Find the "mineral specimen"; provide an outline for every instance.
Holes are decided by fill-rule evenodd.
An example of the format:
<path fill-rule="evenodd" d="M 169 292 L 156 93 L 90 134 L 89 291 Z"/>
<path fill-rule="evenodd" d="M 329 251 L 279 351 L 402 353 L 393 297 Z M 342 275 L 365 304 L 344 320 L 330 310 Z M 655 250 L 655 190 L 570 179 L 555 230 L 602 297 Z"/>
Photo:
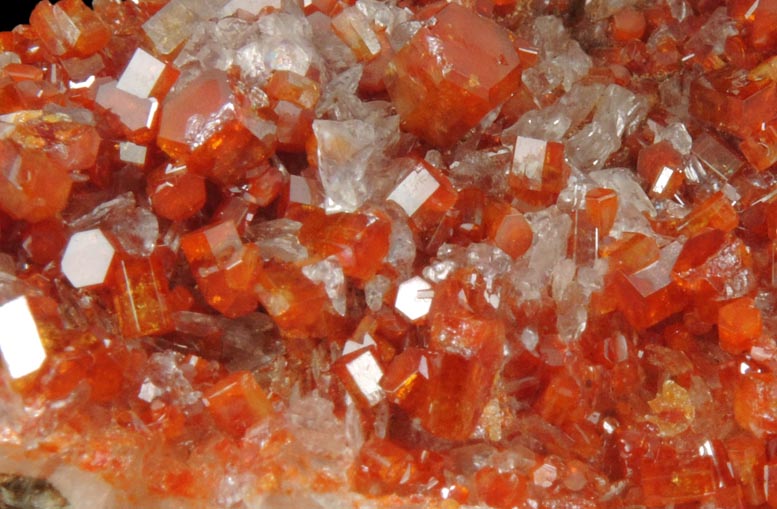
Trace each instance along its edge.
<path fill-rule="evenodd" d="M 405 508 L 458 509 L 777 508 L 777 6 L 776 0 L 452 0 L 93 0 L 40 1 L 27 24 L 0 34 L 0 507 L 145 508 Z"/>

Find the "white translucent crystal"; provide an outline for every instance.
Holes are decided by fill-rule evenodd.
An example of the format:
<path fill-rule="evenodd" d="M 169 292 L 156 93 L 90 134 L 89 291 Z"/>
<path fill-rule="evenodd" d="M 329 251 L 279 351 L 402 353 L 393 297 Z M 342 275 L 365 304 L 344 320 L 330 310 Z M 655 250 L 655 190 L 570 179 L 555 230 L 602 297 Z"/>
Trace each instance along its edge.
<path fill-rule="evenodd" d="M 375 276 L 366 282 L 364 287 L 365 301 L 370 310 L 377 312 L 382 308 L 384 296 L 390 290 L 392 283 L 390 278 L 379 274 Z"/>
<path fill-rule="evenodd" d="M 413 322 L 427 315 L 431 307 L 434 292 L 430 283 L 420 277 L 416 276 L 399 284 L 395 301 L 395 308 Z"/>
<path fill-rule="evenodd" d="M 325 120 L 314 120 L 313 129 L 317 143 L 318 172 L 326 196 L 325 207 L 330 212 L 340 211 L 351 212 L 359 208 L 374 191 L 370 179 L 366 178 L 368 167 L 371 163 L 376 166 L 375 161 L 399 139 L 399 116 L 393 116 L 376 123 L 356 119 L 339 121 Z"/>
<path fill-rule="evenodd" d="M 326 293 L 330 300 L 335 311 L 342 316 L 345 316 L 347 304 L 346 299 L 346 290 L 345 277 L 342 268 L 335 257 L 330 257 L 326 259 L 314 264 L 304 266 L 302 269 L 303 274 L 309 279 L 314 282 L 323 284 Z"/>
<path fill-rule="evenodd" d="M 615 190 L 618 195 L 618 209 L 615 222 L 609 234 L 617 238 L 624 232 L 639 232 L 654 238 L 655 234 L 645 215 L 652 217 L 656 215 L 656 209 L 641 186 L 632 170 L 625 168 L 613 168 L 590 172 L 587 176 L 596 182 L 598 186 Z"/>
<path fill-rule="evenodd" d="M 598 101 L 592 122 L 582 128 L 568 139 L 565 145 L 567 158 L 571 165 L 585 171 L 602 168 L 611 154 L 620 148 L 623 136 L 636 126 L 640 124 L 647 111 L 646 101 L 627 89 L 611 83 L 604 91 Z"/>
<path fill-rule="evenodd" d="M 348 7 L 335 16 L 332 22 L 335 27 L 345 31 L 352 30 L 357 35 L 372 57 L 377 56 L 381 49 L 380 42 L 371 25 L 371 20 L 356 7 Z"/>
<path fill-rule="evenodd" d="M 386 211 L 391 218 L 392 222 L 391 233 L 389 239 L 389 251 L 385 260 L 400 276 L 405 277 L 411 273 L 417 250 L 413 233 L 403 212 L 399 210 L 399 207 L 387 207 Z"/>
<path fill-rule="evenodd" d="M 532 477 L 535 485 L 545 488 L 551 487 L 556 480 L 558 475 L 558 471 L 556 467 L 549 463 L 545 463 L 534 470 Z"/>
<path fill-rule="evenodd" d="M 554 267 L 566 256 L 568 240 L 573 222 L 568 215 L 560 212 L 556 206 L 541 211 L 524 215 L 530 224 L 533 234 L 533 243 L 525 257 L 528 261 L 529 268 L 536 272 L 544 280 L 549 277 Z"/>
<path fill-rule="evenodd" d="M 299 242 L 298 233 L 302 223 L 285 218 L 265 221 L 251 225 L 249 231 L 251 236 L 259 247 L 263 258 L 295 263 L 308 259 L 308 250 Z"/>
<path fill-rule="evenodd" d="M 114 219 L 110 225 L 112 231 L 118 240 L 123 250 L 129 254 L 137 256 L 149 256 L 156 247 L 159 234 L 159 224 L 157 216 L 149 209 L 144 207 L 137 207 L 128 211 L 123 217 Z"/>
<path fill-rule="evenodd" d="M 117 88 L 138 97 L 144 98 L 148 98 L 165 70 L 165 63 L 161 61 L 139 47 L 133 55 L 130 61 L 118 80 Z"/>
<path fill-rule="evenodd" d="M 513 155 L 512 167 L 511 172 L 515 175 L 522 177 L 527 181 L 528 188 L 532 190 L 537 190 L 541 189 L 543 180 L 543 172 L 546 154 L 547 142 L 543 140 L 536 139 L 519 136 L 516 140 Z"/>
<path fill-rule="evenodd" d="M 669 141 L 674 148 L 683 155 L 688 155 L 692 149 L 693 140 L 684 124 L 679 122 L 673 122 L 666 126 L 662 126 L 649 118 L 647 122 L 649 127 L 654 134 L 654 144 L 664 140 Z"/>
<path fill-rule="evenodd" d="M 399 184 L 389 195 L 387 199 L 394 202 L 400 206 L 408 216 L 412 216 L 434 193 L 440 187 L 440 183 L 421 165 L 417 165 Z"/>
<path fill-rule="evenodd" d="M 560 88 L 568 92 L 578 80 L 587 74 L 592 65 L 592 59 L 583 50 L 578 42 L 571 38 L 560 18 L 551 16 L 541 16 L 535 19 L 533 30 L 535 44 L 540 50 L 540 61 L 523 72 L 522 81 L 535 97 L 539 98 L 554 92 Z"/>
<path fill-rule="evenodd" d="M 21 59 L 17 53 L 9 51 L 2 51 L 0 54 L 0 69 L 1 69 L 10 64 L 16 64 L 21 63 Z"/>
<path fill-rule="evenodd" d="M 289 201 L 292 203 L 297 203 L 307 205 L 319 205 L 320 202 L 314 188 L 314 183 L 308 179 L 295 175 L 291 175 L 289 178 Z"/>
<path fill-rule="evenodd" d="M 172 53 L 186 41 L 191 34 L 192 27 L 199 17 L 186 6 L 184 0 L 174 0 L 161 9 L 144 23 L 142 28 L 159 54 L 168 55 Z"/>
<path fill-rule="evenodd" d="M 116 251 L 100 229 L 93 229 L 76 233 L 72 235 L 65 249 L 61 263 L 62 272 L 71 284 L 77 288 L 101 284 L 103 283 Z"/>
<path fill-rule="evenodd" d="M 46 358 L 46 353 L 34 318 L 31 311 L 26 297 L 21 296 L 0 306 L 0 351 L 11 378 L 19 378 L 34 372 L 39 369 Z"/>
<path fill-rule="evenodd" d="M 367 349 L 346 364 L 346 368 L 351 376 L 353 380 L 370 405 L 373 406 L 380 402 L 384 396 L 383 391 L 379 383 L 383 375 L 383 371 L 374 356 L 371 350 Z"/>
<path fill-rule="evenodd" d="M 85 471 L 68 464 L 62 464 L 48 477 L 48 481 L 68 500 L 70 509 L 128 509 L 136 505 L 129 502 L 116 490 L 97 473 Z"/>
<path fill-rule="evenodd" d="M 726 180 L 734 174 L 744 165 L 744 161 L 731 149 L 710 134 L 702 133 L 693 141 L 692 152 L 704 166 L 722 178 Z"/>
<path fill-rule="evenodd" d="M 146 146 L 138 145 L 128 141 L 119 143 L 119 156 L 121 161 L 139 166 L 145 165 L 148 149 Z"/>

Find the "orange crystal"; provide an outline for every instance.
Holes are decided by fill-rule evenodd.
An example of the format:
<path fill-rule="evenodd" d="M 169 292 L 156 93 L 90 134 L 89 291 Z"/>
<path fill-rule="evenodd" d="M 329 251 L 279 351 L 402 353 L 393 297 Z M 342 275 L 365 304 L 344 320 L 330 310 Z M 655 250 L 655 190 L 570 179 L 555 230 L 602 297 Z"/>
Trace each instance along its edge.
<path fill-rule="evenodd" d="M 586 193 L 585 200 L 586 213 L 589 219 L 596 229 L 598 237 L 602 237 L 607 235 L 614 224 L 618 209 L 618 200 L 617 193 L 611 189 L 601 188 L 595 188 L 590 190 Z"/>
<path fill-rule="evenodd" d="M 110 32 L 97 15 L 80 0 L 62 0 L 53 5 L 48 0 L 44 0 L 39 3 L 30 15 L 30 24 L 48 51 L 59 57 L 77 56 L 82 57 L 96 53 L 106 46 L 110 37 Z"/>
<path fill-rule="evenodd" d="M 718 330 L 721 347 L 728 352 L 737 353 L 748 351 L 753 344 L 761 335 L 763 326 L 760 309 L 756 308 L 752 298 L 744 297 L 730 302 L 720 307 L 718 311 Z"/>
<path fill-rule="evenodd" d="M 403 127 L 433 145 L 450 146 L 479 123 L 488 112 L 505 101 L 520 86 L 521 62 L 514 46 L 511 34 L 493 21 L 457 4 L 449 4 L 442 8 L 389 62 L 385 79 L 386 87 L 402 120 Z"/>
<path fill-rule="evenodd" d="M 123 257 L 118 260 L 113 269 L 113 280 L 112 289 L 114 305 L 123 336 L 127 338 L 168 333 L 173 329 L 168 302 L 169 287 L 159 256 L 153 256 L 147 259 Z"/>
<path fill-rule="evenodd" d="M 201 75 L 166 98 L 159 123 L 158 144 L 171 157 L 184 161 L 190 169 L 224 182 L 234 181 L 243 172 L 267 159 L 274 148 L 275 138 L 274 129 L 261 117 L 253 117 L 240 110 L 237 98 L 231 88 L 227 74 L 220 71 L 210 71 Z"/>
<path fill-rule="evenodd" d="M 388 251 L 391 226 L 387 219 L 378 215 L 355 213 L 341 213 L 326 215 L 319 209 L 303 217 L 299 235 L 300 242 L 318 256 L 324 258 L 335 256 L 342 267 L 346 276 L 367 280 L 379 270 Z"/>
<path fill-rule="evenodd" d="M 239 316 L 253 311 L 259 302 L 254 287 L 256 273 L 261 263 L 257 246 L 248 244 L 244 246 L 233 221 L 226 221 L 186 234 L 181 240 L 181 248 L 187 259 L 200 288 L 208 304 L 227 316 Z"/>
<path fill-rule="evenodd" d="M 247 429 L 266 418 L 273 413 L 273 408 L 264 391 L 258 384 L 250 372 L 236 371 L 209 388 L 202 396 L 210 413 L 218 426 L 227 433 L 237 438 L 242 437 Z"/>

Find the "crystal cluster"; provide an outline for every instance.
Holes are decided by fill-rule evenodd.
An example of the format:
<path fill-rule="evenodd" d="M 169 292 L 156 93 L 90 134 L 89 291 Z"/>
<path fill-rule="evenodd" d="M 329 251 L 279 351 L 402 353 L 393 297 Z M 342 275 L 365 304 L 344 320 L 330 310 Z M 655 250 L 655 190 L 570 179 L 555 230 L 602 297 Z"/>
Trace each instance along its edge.
<path fill-rule="evenodd" d="M 27 24 L 0 34 L 0 506 L 25 507 L 47 497 L 55 508 L 459 508 L 532 509 L 654 507 L 745 509 L 777 506 L 777 39 L 776 0 L 404 1 L 350 0 L 94 0 L 92 9 L 79 0 L 40 1 Z"/>

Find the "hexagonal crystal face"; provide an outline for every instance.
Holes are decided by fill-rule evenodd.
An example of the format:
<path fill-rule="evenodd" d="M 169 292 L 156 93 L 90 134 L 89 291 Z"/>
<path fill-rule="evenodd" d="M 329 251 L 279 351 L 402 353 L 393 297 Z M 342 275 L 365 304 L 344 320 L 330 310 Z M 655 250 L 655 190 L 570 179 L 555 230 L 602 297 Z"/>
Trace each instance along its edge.
<path fill-rule="evenodd" d="M 0 306 L 0 352 L 12 378 L 19 378 L 34 372 L 41 366 L 47 356 L 42 343 L 38 329 L 26 298 L 22 296 Z"/>
<path fill-rule="evenodd" d="M 395 303 L 395 308 L 412 321 L 419 320 L 428 314 L 430 309 L 434 292 L 430 283 L 420 277 L 416 276 L 400 284 L 398 288 Z"/>
<path fill-rule="evenodd" d="M 102 284 L 104 282 L 116 251 L 100 229 L 93 229 L 74 234 L 70 239 L 64 252 L 61 264 L 62 271 L 72 285 L 77 288 Z"/>

